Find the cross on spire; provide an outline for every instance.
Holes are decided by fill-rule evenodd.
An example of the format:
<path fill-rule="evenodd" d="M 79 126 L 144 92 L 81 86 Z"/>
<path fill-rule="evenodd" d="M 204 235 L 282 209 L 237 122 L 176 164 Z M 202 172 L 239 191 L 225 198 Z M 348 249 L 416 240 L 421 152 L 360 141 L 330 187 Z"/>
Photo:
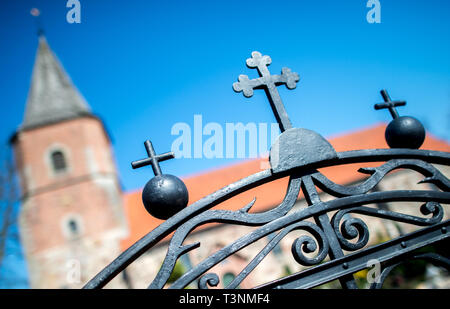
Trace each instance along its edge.
<path fill-rule="evenodd" d="M 288 68 L 282 68 L 282 75 L 271 75 L 267 67 L 272 61 L 270 57 L 266 55 L 262 56 L 262 54 L 256 51 L 252 52 L 252 57 L 247 59 L 246 63 L 249 68 L 257 68 L 260 78 L 250 80 L 247 75 L 239 75 L 238 81 L 233 84 L 234 91 L 239 92 L 243 92 L 244 96 L 248 98 L 253 95 L 253 89 L 264 89 L 268 98 L 275 116 L 280 126 L 282 132 L 293 127 L 288 117 L 288 116 L 276 87 L 284 83 L 288 89 L 294 89 L 300 78 L 298 74 L 293 72 Z"/>
<path fill-rule="evenodd" d="M 144 166 L 151 165 L 154 173 L 156 177 L 157 176 L 162 175 L 161 169 L 159 165 L 159 161 L 160 162 L 174 158 L 175 158 L 175 156 L 174 152 L 169 152 L 158 155 L 156 155 L 155 151 L 152 144 L 149 140 L 148 140 L 144 142 L 144 143 L 148 156 L 148 158 L 143 159 L 135 161 L 134 160 L 131 164 L 133 169 L 139 168 Z"/>
<path fill-rule="evenodd" d="M 406 105 L 406 101 L 392 101 L 388 93 L 385 89 L 384 89 L 380 91 L 380 92 L 385 102 L 385 103 L 374 104 L 374 108 L 377 110 L 388 108 L 393 118 L 395 119 L 399 117 L 399 115 L 396 109 L 397 106 L 404 106 Z"/>
<path fill-rule="evenodd" d="M 43 36 L 44 34 L 43 26 L 42 25 L 41 14 L 40 10 L 36 8 L 32 8 L 30 11 L 30 14 L 35 17 L 35 20 L 37 32 L 38 37 Z"/>

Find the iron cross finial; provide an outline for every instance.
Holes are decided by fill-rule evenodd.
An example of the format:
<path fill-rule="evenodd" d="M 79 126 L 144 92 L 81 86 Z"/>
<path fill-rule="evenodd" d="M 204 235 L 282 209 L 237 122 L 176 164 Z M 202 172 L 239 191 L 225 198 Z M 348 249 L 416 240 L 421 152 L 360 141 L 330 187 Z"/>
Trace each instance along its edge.
<path fill-rule="evenodd" d="M 298 74 L 293 72 L 288 68 L 282 68 L 282 75 L 271 75 L 267 67 L 272 62 L 271 58 L 256 51 L 252 52 L 252 57 L 247 59 L 246 63 L 249 68 L 257 68 L 260 78 L 250 80 L 247 75 L 239 75 L 238 81 L 233 84 L 234 91 L 238 92 L 242 91 L 245 97 L 251 97 L 253 94 L 253 89 L 264 89 L 271 105 L 272 109 L 279 124 L 281 132 L 293 127 L 288 117 L 288 116 L 276 87 L 284 83 L 288 89 L 294 89 L 300 78 Z"/>
<path fill-rule="evenodd" d="M 158 155 L 156 155 L 155 151 L 152 144 L 149 140 L 148 140 L 144 142 L 144 143 L 148 156 L 148 158 L 143 159 L 135 161 L 134 160 L 131 164 L 133 169 L 139 168 L 144 166 L 151 165 L 155 176 L 162 175 L 161 169 L 159 165 L 159 161 L 160 162 L 174 158 L 175 158 L 175 156 L 174 152 L 169 152 Z"/>
<path fill-rule="evenodd" d="M 425 129 L 419 120 L 413 117 L 407 116 L 399 116 L 399 115 L 395 107 L 407 105 L 405 101 L 392 101 L 387 91 L 383 89 L 380 92 L 385 102 L 383 103 L 375 104 L 374 107 L 376 110 L 388 108 L 393 118 L 386 128 L 385 135 L 387 144 L 392 148 L 403 148 L 418 149 L 424 142 L 426 134 Z"/>
<path fill-rule="evenodd" d="M 403 101 L 392 101 L 388 93 L 385 89 L 384 89 L 380 91 L 380 92 L 385 102 L 385 103 L 374 104 L 374 108 L 377 110 L 388 108 L 394 120 L 395 119 L 399 117 L 399 115 L 396 109 L 397 106 L 405 106 L 407 102 Z"/>

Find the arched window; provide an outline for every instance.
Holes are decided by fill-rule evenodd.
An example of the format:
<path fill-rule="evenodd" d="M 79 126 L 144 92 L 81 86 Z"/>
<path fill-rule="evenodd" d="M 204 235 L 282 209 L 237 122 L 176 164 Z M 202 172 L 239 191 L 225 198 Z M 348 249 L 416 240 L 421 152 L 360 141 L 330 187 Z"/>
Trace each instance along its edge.
<path fill-rule="evenodd" d="M 53 170 L 56 172 L 63 172 L 67 169 L 67 165 L 65 157 L 62 151 L 58 150 L 57 150 L 51 153 L 51 159 Z"/>

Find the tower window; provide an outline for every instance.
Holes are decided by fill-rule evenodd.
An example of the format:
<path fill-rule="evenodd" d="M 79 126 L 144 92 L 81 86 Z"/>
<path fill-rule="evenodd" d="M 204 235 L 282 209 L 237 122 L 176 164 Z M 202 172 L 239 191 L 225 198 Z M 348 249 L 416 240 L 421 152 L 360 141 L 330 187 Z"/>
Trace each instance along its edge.
<path fill-rule="evenodd" d="M 58 172 L 62 172 L 66 170 L 67 168 L 66 160 L 64 155 L 62 151 L 57 150 L 57 151 L 52 152 L 51 156 L 52 164 L 54 171 Z"/>
<path fill-rule="evenodd" d="M 62 230 L 63 234 L 66 238 L 70 240 L 75 240 L 80 238 L 84 233 L 84 228 L 82 218 L 80 215 L 76 214 L 70 214 L 64 218 L 61 222 L 62 226 Z"/>
<path fill-rule="evenodd" d="M 73 235 L 77 235 L 78 233 L 78 226 L 77 222 L 73 219 L 71 219 L 70 221 L 69 219 L 68 225 L 69 229 L 72 234 Z"/>

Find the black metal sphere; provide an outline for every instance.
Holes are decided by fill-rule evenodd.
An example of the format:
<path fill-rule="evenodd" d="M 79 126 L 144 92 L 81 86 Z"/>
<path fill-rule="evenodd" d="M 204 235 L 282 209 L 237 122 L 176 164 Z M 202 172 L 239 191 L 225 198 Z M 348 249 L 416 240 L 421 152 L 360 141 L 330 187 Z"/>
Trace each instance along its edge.
<path fill-rule="evenodd" d="M 175 176 L 167 174 L 161 174 L 163 175 L 158 175 L 148 181 L 143 190 L 142 195 L 142 201 L 147 211 L 153 216 L 159 219 L 166 220 L 187 206 L 188 202 L 188 191 L 182 180 Z"/>
<path fill-rule="evenodd" d="M 423 126 L 420 121 L 415 118 L 407 116 L 404 116 L 396 118 L 390 122 L 386 129 L 385 133 L 385 137 L 388 144 L 391 148 L 405 148 L 418 149 L 423 143 L 425 139 L 425 130 Z"/>

